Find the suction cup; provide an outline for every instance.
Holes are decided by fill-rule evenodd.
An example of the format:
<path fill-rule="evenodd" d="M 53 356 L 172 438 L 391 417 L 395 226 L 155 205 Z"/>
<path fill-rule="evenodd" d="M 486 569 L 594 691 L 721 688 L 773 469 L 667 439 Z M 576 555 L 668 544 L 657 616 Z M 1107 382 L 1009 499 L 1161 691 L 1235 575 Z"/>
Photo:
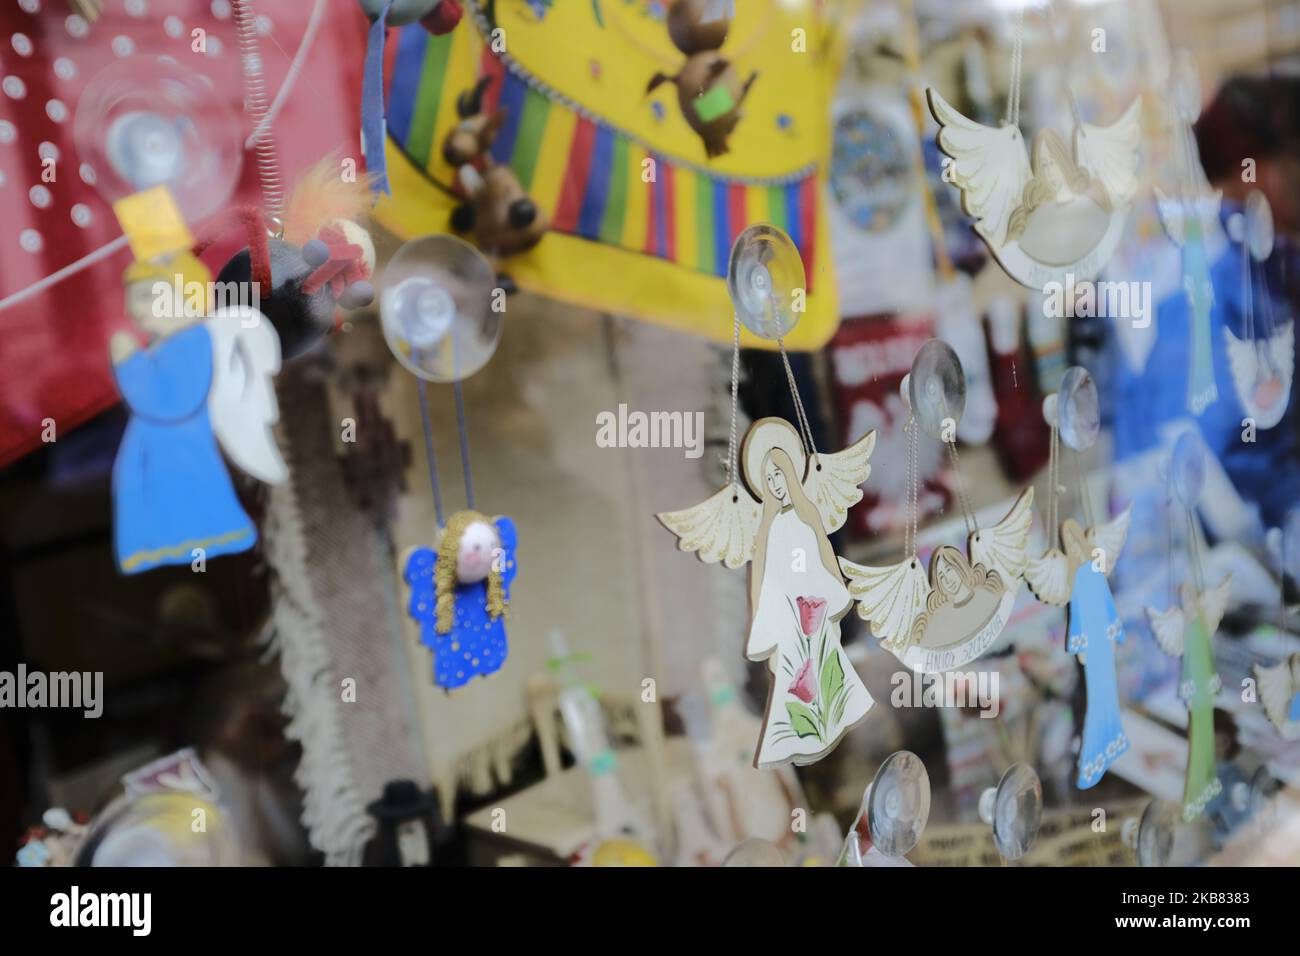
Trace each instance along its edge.
<path fill-rule="evenodd" d="M 1010 861 L 1018 860 L 1025 855 L 1033 844 L 1041 822 L 1042 808 L 1042 790 L 1039 778 L 1035 771 L 1026 764 L 1016 763 L 1007 769 L 996 788 L 988 788 L 981 796 L 979 808 L 981 819 L 992 825 L 995 844 L 1001 856 Z"/>
<path fill-rule="evenodd" d="M 1100 430 L 1100 414 L 1098 393 L 1095 382 L 1087 370 L 1079 366 L 1072 366 L 1066 372 L 1059 387 L 1056 409 L 1061 438 L 1067 446 L 1078 452 L 1086 451 L 1094 445 Z"/>
<path fill-rule="evenodd" d="M 1164 867 L 1170 865 L 1173 854 L 1177 829 L 1181 821 L 1181 809 L 1176 805 L 1162 800 L 1152 800 L 1146 805 L 1140 818 L 1130 818 L 1124 822 L 1122 833 L 1124 844 L 1135 851 L 1139 865 L 1145 867 Z"/>
<path fill-rule="evenodd" d="M 864 856 L 873 849 L 887 858 L 901 859 L 916 846 L 928 820 L 931 791 L 927 772 L 920 758 L 908 751 L 898 751 L 888 757 L 879 769 L 864 794 L 861 808 L 853 829 L 848 836 L 841 859 L 841 865 L 862 866 Z"/>
<path fill-rule="evenodd" d="M 1193 124 L 1199 117 L 1202 107 L 1202 90 L 1199 75 L 1194 61 L 1189 51 L 1184 49 L 1177 51 L 1171 76 L 1170 96 L 1176 113 L 1184 123 Z"/>
<path fill-rule="evenodd" d="M 1275 239 L 1275 229 L 1271 207 L 1263 193 L 1256 190 L 1249 194 L 1245 206 L 1244 239 L 1252 257 L 1257 261 L 1262 262 L 1268 259 L 1273 251 Z"/>
<path fill-rule="evenodd" d="M 425 380 L 443 383 L 460 381 L 479 371 L 493 356 L 501 334 L 501 313 L 491 307 L 496 284 L 493 269 L 480 252 L 461 240 L 444 234 L 411 240 L 400 248 L 385 268 L 380 293 L 381 324 L 389 348 L 407 370 Z"/>
<path fill-rule="evenodd" d="M 939 339 L 931 339 L 923 344 L 914 359 L 910 373 L 907 377 L 907 397 L 912 413 L 921 429 L 929 436 L 939 440 L 952 439 L 955 435 L 955 426 L 961 419 L 965 409 L 966 389 L 965 377 L 958 357 L 951 347 Z"/>
<path fill-rule="evenodd" d="M 114 62 L 89 81 L 77 104 L 72 130 L 79 158 L 94 171 L 94 188 L 110 203 L 139 191 L 166 185 L 186 221 L 200 220 L 226 206 L 238 182 L 242 157 L 242 144 L 238 119 L 214 90 L 195 75 L 159 58 L 133 57 Z"/>
<path fill-rule="evenodd" d="M 795 310 L 805 295 L 806 281 L 803 263 L 798 250 L 787 234 L 772 224 L 753 224 L 738 236 L 732 247 L 728 270 L 728 290 L 738 317 L 743 325 L 754 334 L 767 340 L 776 340 L 788 334 L 797 324 L 801 313 Z"/>
<path fill-rule="evenodd" d="M 1196 507 L 1203 491 L 1206 467 L 1202 442 L 1197 434 L 1189 431 L 1180 436 L 1175 445 L 1171 461 L 1171 474 L 1175 493 L 1184 506 L 1191 508 Z"/>
<path fill-rule="evenodd" d="M 786 867 L 788 864 L 783 853 L 772 842 L 756 837 L 742 841 L 727 855 L 722 864 L 725 867 Z"/>

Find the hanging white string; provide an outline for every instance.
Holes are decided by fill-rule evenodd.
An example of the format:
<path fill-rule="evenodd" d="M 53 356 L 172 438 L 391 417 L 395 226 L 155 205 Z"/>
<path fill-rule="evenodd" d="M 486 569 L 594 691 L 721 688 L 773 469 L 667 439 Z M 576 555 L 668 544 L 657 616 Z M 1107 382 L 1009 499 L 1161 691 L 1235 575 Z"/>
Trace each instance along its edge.
<path fill-rule="evenodd" d="M 1059 486 L 1059 426 L 1053 421 L 1050 433 L 1048 478 L 1049 485 L 1048 509 L 1046 535 L 1049 542 L 1055 542 L 1059 533 L 1059 504 L 1058 500 Z"/>
<path fill-rule="evenodd" d="M 1024 0 L 1020 1 L 1018 11 L 1016 29 L 1014 37 L 1011 70 L 1009 82 L 1008 102 L 1005 123 L 1014 126 L 1018 126 L 1020 113 L 1024 23 Z"/>
<path fill-rule="evenodd" d="M 964 487 L 958 454 L 956 448 L 956 440 L 943 442 L 948 448 L 959 504 L 961 508 L 968 535 L 978 530 L 978 524 Z"/>
<path fill-rule="evenodd" d="M 1082 510 L 1086 521 L 1089 527 L 1095 526 L 1095 518 L 1090 496 L 1080 460 L 1080 455 L 1076 452 L 1071 454 L 1076 482 L 1081 501 Z"/>
<path fill-rule="evenodd" d="M 299 45 L 279 90 L 266 113 L 255 126 L 252 132 L 245 141 L 245 149 L 253 149 L 263 136 L 269 135 L 270 128 L 294 87 L 301 73 L 320 27 L 324 20 L 326 0 L 315 0 L 315 5 L 310 16 Z"/>
<path fill-rule="evenodd" d="M 812 455 L 816 451 L 809 422 L 796 383 L 793 371 L 782 338 L 777 338 L 778 343 L 794 405 L 802 439 L 807 454 Z"/>
<path fill-rule="evenodd" d="M 730 425 L 727 465 L 728 484 L 737 482 L 738 414 L 738 393 L 740 350 L 740 321 L 737 313 L 733 313 L 733 350 L 731 370 L 731 392 Z"/>
<path fill-rule="evenodd" d="M 904 427 L 904 432 L 908 445 L 908 468 L 907 473 L 906 510 L 904 518 L 904 547 L 905 553 L 915 557 L 917 553 L 917 543 L 919 516 L 919 478 L 918 427 L 914 417 L 910 416 Z"/>

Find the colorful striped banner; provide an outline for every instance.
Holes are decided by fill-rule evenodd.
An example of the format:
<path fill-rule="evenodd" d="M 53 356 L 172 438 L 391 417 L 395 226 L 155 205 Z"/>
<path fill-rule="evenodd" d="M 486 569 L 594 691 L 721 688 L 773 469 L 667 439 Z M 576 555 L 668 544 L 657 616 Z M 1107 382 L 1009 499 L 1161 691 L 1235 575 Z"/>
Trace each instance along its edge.
<path fill-rule="evenodd" d="M 613 127 L 581 115 L 535 89 L 491 52 L 477 31 L 463 28 L 436 38 L 418 24 L 390 31 L 387 51 L 387 127 L 390 138 L 429 178 L 453 188 L 456 176 L 441 155 L 441 140 L 458 120 L 455 99 L 484 75 L 494 78 L 484 95 L 484 110 L 505 109 L 508 115 L 490 151 L 495 162 L 511 166 L 526 191 L 550 214 L 552 230 L 663 259 L 708 275 L 725 276 L 731 244 L 748 224 L 766 220 L 785 229 L 800 250 L 811 285 L 814 270 L 817 201 L 815 173 L 792 182 L 742 182 L 712 175 L 699 168 L 672 162 Z"/>

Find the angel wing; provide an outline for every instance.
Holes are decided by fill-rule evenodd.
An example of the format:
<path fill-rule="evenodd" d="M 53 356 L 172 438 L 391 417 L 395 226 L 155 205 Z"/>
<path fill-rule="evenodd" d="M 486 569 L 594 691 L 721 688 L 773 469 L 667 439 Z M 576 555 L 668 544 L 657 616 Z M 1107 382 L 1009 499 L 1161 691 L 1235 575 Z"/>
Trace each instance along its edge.
<path fill-rule="evenodd" d="M 268 319 L 257 309 L 242 305 L 221 308 L 205 323 L 212 341 L 213 379 L 208 401 L 209 413 L 214 432 L 227 455 L 242 470 L 267 483 L 279 484 L 288 478 L 287 467 L 276 443 L 273 427 L 278 419 L 278 407 L 272 379 L 281 367 L 280 340 Z"/>
<path fill-rule="evenodd" d="M 1024 573 L 1025 581 L 1037 599 L 1045 603 L 1060 607 L 1068 603 L 1072 590 L 1068 557 L 1058 549 L 1052 548 L 1039 558 L 1028 563 Z"/>
<path fill-rule="evenodd" d="M 707 563 L 722 562 L 726 567 L 735 569 L 752 559 L 754 550 L 755 538 L 761 518 L 761 507 L 737 483 L 731 483 L 699 505 L 679 511 L 659 513 L 656 517 L 665 527 L 679 538 L 679 550 L 696 552 L 701 560 Z"/>
<path fill-rule="evenodd" d="M 1257 680 L 1260 698 L 1267 715 L 1274 725 L 1280 728 L 1288 722 L 1291 704 L 1295 695 L 1300 689 L 1294 685 L 1291 674 L 1290 660 L 1285 660 L 1278 664 L 1270 667 L 1255 665 L 1254 669 Z"/>
<path fill-rule="evenodd" d="M 1256 380 L 1259 357 L 1255 342 L 1249 339 L 1238 339 L 1225 324 L 1224 330 L 1226 349 L 1230 362 L 1230 368 L 1234 381 L 1254 384 Z"/>
<path fill-rule="evenodd" d="M 874 429 L 840 452 L 826 455 L 815 453 L 810 458 L 807 478 L 804 483 L 806 493 L 820 514 L 827 533 L 831 533 L 842 527 L 847 518 L 848 510 L 863 498 L 862 483 L 866 481 L 871 471 L 869 459 L 875 447 L 876 435 Z"/>
<path fill-rule="evenodd" d="M 1023 574 L 1028 560 L 1028 546 L 1032 515 L 1033 487 L 1029 486 L 1019 495 L 1008 514 L 997 524 L 991 528 L 978 530 L 971 535 L 969 549 L 972 562 L 984 565 L 986 569 L 997 571 L 1008 591 L 1013 589 Z"/>
<path fill-rule="evenodd" d="M 930 109 L 941 128 L 938 138 L 939 148 L 953 160 L 951 179 L 961 192 L 964 212 L 977 219 L 975 230 L 989 242 L 999 246 L 1004 242 L 1010 217 L 1013 211 L 1021 205 L 1024 189 L 1031 177 L 1029 158 L 1020 130 L 1015 126 L 988 127 L 966 118 L 932 88 L 926 92 Z"/>
<path fill-rule="evenodd" d="M 927 598 L 931 589 L 927 576 L 919 560 L 913 555 L 901 563 L 882 567 L 860 566 L 840 557 L 840 566 L 847 578 L 849 592 L 858 603 L 857 612 L 861 618 L 870 621 L 872 634 L 888 647 L 899 650 L 907 646 L 916 620 L 925 610 Z"/>
<path fill-rule="evenodd" d="M 1202 225 L 1202 235 L 1207 257 L 1212 261 L 1217 259 L 1226 240 L 1219 222 L 1219 210 L 1222 198 L 1222 191 L 1209 191 L 1193 199 L 1185 199 L 1168 195 L 1158 187 L 1153 187 L 1159 217 L 1164 228 L 1172 242 L 1180 247 L 1184 246 L 1187 236 L 1188 217 L 1195 216 Z"/>
<path fill-rule="evenodd" d="M 1124 206 L 1136 196 L 1139 186 L 1137 175 L 1138 149 L 1140 138 L 1140 98 L 1135 98 L 1123 115 L 1112 125 L 1103 127 L 1085 123 L 1076 128 L 1074 139 L 1076 162 L 1103 183 L 1113 203 Z"/>
<path fill-rule="evenodd" d="M 1294 322 L 1287 322 L 1285 327 L 1275 332 L 1270 339 L 1269 345 L 1270 353 L 1275 368 L 1284 381 L 1290 381 L 1294 371 L 1295 340 L 1294 331 Z"/>
<path fill-rule="evenodd" d="M 1175 657 L 1181 657 L 1184 648 L 1185 620 L 1182 608 L 1174 607 L 1160 613 L 1150 608 L 1145 609 L 1147 616 L 1159 646 L 1168 654 Z"/>
<path fill-rule="evenodd" d="M 1123 548 L 1130 525 L 1132 506 L 1131 502 L 1122 512 L 1110 521 L 1088 529 L 1086 536 L 1090 549 L 1094 552 L 1099 549 L 1102 553 L 1105 572 L 1108 576 L 1113 568 Z"/>
<path fill-rule="evenodd" d="M 1208 632 L 1212 635 L 1216 632 L 1218 628 L 1226 609 L 1231 588 L 1232 575 L 1228 574 L 1220 584 L 1203 592 L 1200 596 L 1200 609 Z"/>

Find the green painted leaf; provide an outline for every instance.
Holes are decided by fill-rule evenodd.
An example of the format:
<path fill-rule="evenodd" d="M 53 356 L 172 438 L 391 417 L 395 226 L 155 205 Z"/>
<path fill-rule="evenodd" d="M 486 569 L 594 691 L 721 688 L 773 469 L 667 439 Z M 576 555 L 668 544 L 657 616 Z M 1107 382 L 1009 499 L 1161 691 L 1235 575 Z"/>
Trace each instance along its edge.
<path fill-rule="evenodd" d="M 799 738 L 811 736 L 820 737 L 816 722 L 812 713 L 806 706 L 798 702 L 786 702 L 785 707 L 790 717 L 792 728 Z"/>
<path fill-rule="evenodd" d="M 821 699 L 825 706 L 829 707 L 844 686 L 844 675 L 840 655 L 836 652 L 830 653 L 821 670 L 820 681 Z"/>

